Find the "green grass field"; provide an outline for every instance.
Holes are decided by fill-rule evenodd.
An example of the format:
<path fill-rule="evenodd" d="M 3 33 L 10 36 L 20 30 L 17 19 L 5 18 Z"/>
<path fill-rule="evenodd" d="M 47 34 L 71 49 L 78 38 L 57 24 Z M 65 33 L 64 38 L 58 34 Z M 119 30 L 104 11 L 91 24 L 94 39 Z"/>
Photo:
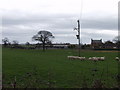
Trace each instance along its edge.
<path fill-rule="evenodd" d="M 116 76 L 118 73 L 118 62 L 114 60 L 118 53 L 116 52 L 108 52 L 88 51 L 81 51 L 81 56 L 89 57 L 96 56 L 104 56 L 106 57 L 105 61 L 100 61 L 96 62 L 85 60 L 86 61 L 74 60 L 69 60 L 68 61 L 67 56 L 73 55 L 77 55 L 78 54 L 76 50 L 48 50 L 44 52 L 40 50 L 25 50 L 19 49 L 3 48 L 2 57 L 3 79 L 3 83 L 4 87 L 12 87 L 11 83 L 13 84 L 14 82 L 18 83 L 16 85 L 16 87 L 20 87 L 25 88 L 25 87 L 29 88 L 34 87 L 40 88 L 39 87 L 47 88 L 49 87 L 64 88 L 74 88 L 89 87 L 89 88 L 93 86 L 95 81 L 99 80 L 100 81 L 104 84 L 105 87 L 117 87 L 117 83 Z M 97 72 L 93 71 L 93 69 L 97 69 Z"/>

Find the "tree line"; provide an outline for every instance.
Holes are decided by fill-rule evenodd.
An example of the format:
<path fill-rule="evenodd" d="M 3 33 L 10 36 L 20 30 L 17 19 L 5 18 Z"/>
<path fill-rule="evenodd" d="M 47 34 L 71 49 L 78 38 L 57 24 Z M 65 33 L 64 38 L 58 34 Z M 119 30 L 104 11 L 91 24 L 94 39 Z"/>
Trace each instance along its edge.
<path fill-rule="evenodd" d="M 37 41 L 41 43 L 42 43 L 43 51 L 45 51 L 45 45 L 47 44 L 51 44 L 52 43 L 52 39 L 55 38 L 51 32 L 43 30 L 44 31 L 39 31 L 37 34 L 32 37 L 32 38 L 33 41 Z M 16 40 L 13 40 L 12 43 L 10 42 L 8 38 L 4 38 L 3 40 L 2 38 L 2 42 L 3 42 L 5 47 L 12 44 L 13 47 L 17 47 L 19 44 L 20 43 Z M 31 43 L 27 42 L 26 41 L 26 45 L 29 45 Z"/>
<path fill-rule="evenodd" d="M 37 34 L 33 35 L 32 40 L 34 41 L 38 41 L 38 44 L 37 43 L 38 47 L 40 44 L 39 43 L 41 43 L 43 50 L 44 52 L 47 44 L 48 45 L 52 44 L 52 39 L 55 38 L 52 33 L 48 31 L 42 30 L 43 31 L 39 31 Z M 4 37 L 6 38 L 2 39 L 2 40 L 4 47 L 9 46 L 7 45 L 12 45 L 12 47 L 18 47 L 19 43 L 17 40 L 13 40 L 11 43 L 8 38 Z M 119 49 L 120 47 L 119 48 L 120 44 L 120 36 L 115 37 L 112 41 L 109 40 L 104 43 L 104 44 L 108 44 L 108 45 L 112 44 L 116 44 L 118 47 Z M 80 47 L 84 49 L 85 47 L 89 47 L 89 45 L 85 44 L 84 45 L 80 45 L 82 46 Z M 68 46 L 68 48 L 75 48 L 75 45 L 70 46 L 72 45 Z M 28 42 L 24 43 L 28 46 L 31 44 Z"/>

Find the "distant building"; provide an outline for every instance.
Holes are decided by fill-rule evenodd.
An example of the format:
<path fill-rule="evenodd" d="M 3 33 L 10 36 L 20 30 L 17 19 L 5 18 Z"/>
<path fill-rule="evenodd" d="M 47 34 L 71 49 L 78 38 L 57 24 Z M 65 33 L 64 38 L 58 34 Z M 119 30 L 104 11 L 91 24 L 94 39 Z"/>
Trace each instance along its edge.
<path fill-rule="evenodd" d="M 53 44 L 53 47 L 56 48 L 64 48 L 65 49 L 66 47 L 67 49 L 70 44 L 71 43 L 59 43 L 57 44 Z"/>
<path fill-rule="evenodd" d="M 97 49 L 102 48 L 103 42 L 102 44 L 102 39 L 98 40 L 95 40 L 91 39 L 91 48 L 93 49 Z"/>
<path fill-rule="evenodd" d="M 71 44 L 69 43 L 56 43 L 49 45 L 49 44 L 45 46 L 48 48 L 55 48 L 60 49 L 58 48 L 62 49 L 69 48 L 67 47 Z"/>
<path fill-rule="evenodd" d="M 107 41 L 103 44 L 103 48 L 108 49 L 116 49 L 117 47 L 118 46 L 114 43 L 110 41 Z"/>

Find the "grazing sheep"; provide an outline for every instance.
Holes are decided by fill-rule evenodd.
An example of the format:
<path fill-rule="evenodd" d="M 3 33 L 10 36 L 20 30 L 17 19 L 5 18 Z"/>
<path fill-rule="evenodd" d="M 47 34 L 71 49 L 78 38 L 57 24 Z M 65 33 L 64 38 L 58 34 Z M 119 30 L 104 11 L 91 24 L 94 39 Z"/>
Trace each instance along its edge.
<path fill-rule="evenodd" d="M 105 57 L 100 57 L 100 60 L 103 61 L 105 60 Z"/>
<path fill-rule="evenodd" d="M 89 57 L 88 60 L 92 60 L 92 57 Z"/>
<path fill-rule="evenodd" d="M 74 59 L 74 56 L 67 56 L 69 60 L 70 59 Z"/>
<path fill-rule="evenodd" d="M 78 57 L 79 60 L 85 60 L 87 58 L 83 57 Z"/>
<path fill-rule="evenodd" d="M 88 60 L 97 61 L 104 61 L 105 59 L 105 57 L 89 57 Z"/>
<path fill-rule="evenodd" d="M 68 59 L 74 60 L 77 59 L 81 60 L 85 60 L 85 57 L 81 57 L 75 56 L 68 56 L 67 55 Z"/>
<path fill-rule="evenodd" d="M 99 61 L 104 61 L 105 59 L 105 57 L 97 57 Z"/>
<path fill-rule="evenodd" d="M 68 56 L 68 59 L 75 60 L 73 59 L 78 59 L 78 56 Z"/>
<path fill-rule="evenodd" d="M 89 57 L 88 60 L 97 61 L 98 61 L 98 58 L 96 57 Z"/>
<path fill-rule="evenodd" d="M 117 61 L 120 61 L 120 58 L 119 57 L 115 57 L 116 62 Z"/>
<path fill-rule="evenodd" d="M 94 61 L 98 61 L 98 58 L 96 57 L 92 57 L 93 62 Z"/>
<path fill-rule="evenodd" d="M 79 57 L 78 56 L 74 56 L 74 59 L 79 59 Z"/>

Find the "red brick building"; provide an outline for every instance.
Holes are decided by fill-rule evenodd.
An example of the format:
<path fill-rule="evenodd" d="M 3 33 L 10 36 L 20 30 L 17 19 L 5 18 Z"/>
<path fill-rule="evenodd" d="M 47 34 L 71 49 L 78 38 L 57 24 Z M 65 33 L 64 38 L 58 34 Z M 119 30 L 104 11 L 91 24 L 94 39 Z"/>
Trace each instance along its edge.
<path fill-rule="evenodd" d="M 97 49 L 102 48 L 103 42 L 102 44 L 102 39 L 98 40 L 95 40 L 91 39 L 91 48 L 93 49 Z"/>

